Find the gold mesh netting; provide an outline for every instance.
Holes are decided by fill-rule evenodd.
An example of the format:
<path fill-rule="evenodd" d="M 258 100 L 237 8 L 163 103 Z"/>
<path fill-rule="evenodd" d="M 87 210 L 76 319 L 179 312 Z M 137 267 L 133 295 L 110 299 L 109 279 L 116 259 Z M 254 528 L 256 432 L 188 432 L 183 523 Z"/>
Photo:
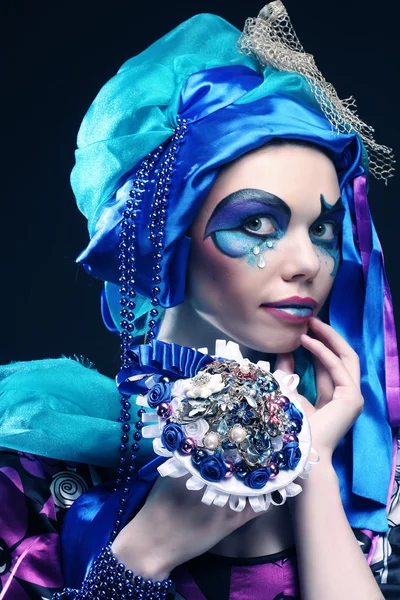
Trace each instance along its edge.
<path fill-rule="evenodd" d="M 244 30 L 238 41 L 238 48 L 241 53 L 255 56 L 262 67 L 271 66 L 280 71 L 294 72 L 303 75 L 326 117 L 338 132 L 349 133 L 355 131 L 363 142 L 368 152 L 370 165 L 370 172 L 378 179 L 386 180 L 394 174 L 394 158 L 392 149 L 375 142 L 373 135 L 374 129 L 362 121 L 357 114 L 355 101 L 353 97 L 341 100 L 332 84 L 327 82 L 317 67 L 313 56 L 305 52 L 295 32 L 286 9 L 281 0 L 276 0 L 266 5 L 256 18 L 250 18 L 246 20 Z"/>

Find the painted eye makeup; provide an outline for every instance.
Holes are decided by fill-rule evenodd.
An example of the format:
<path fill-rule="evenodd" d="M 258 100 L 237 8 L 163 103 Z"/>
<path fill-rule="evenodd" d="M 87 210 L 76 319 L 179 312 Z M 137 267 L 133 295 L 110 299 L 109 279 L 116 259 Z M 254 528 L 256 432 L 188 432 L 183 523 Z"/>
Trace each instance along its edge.
<path fill-rule="evenodd" d="M 217 231 L 238 229 L 249 221 L 259 218 L 267 218 L 273 220 L 277 229 L 287 229 L 291 215 L 291 211 L 288 205 L 278 197 L 273 194 L 254 188 L 246 188 L 237 191 L 224 198 L 215 208 L 206 226 L 204 238 L 206 238 Z"/>
<path fill-rule="evenodd" d="M 274 248 L 274 242 L 280 239 L 286 234 L 292 214 L 290 208 L 285 201 L 275 195 L 265 191 L 254 188 L 246 188 L 237 191 L 224 198 L 215 208 L 205 228 L 204 239 L 211 237 L 216 247 L 224 254 L 233 258 L 248 256 L 252 264 L 257 256 L 257 265 L 265 250 Z M 323 253 L 331 256 L 334 260 L 336 270 L 340 261 L 339 239 L 344 215 L 344 208 L 341 198 L 332 206 L 327 203 L 323 194 L 320 195 L 321 213 L 308 230 L 313 243 L 318 246 Z"/>
<path fill-rule="evenodd" d="M 246 188 L 233 193 L 222 200 L 215 208 L 206 226 L 204 238 L 211 236 L 217 248 L 223 253 L 231 257 L 239 257 L 250 254 L 254 250 L 255 246 L 273 238 L 282 237 L 287 229 L 291 215 L 290 209 L 286 203 L 278 197 L 265 191 L 253 188 Z"/>
<path fill-rule="evenodd" d="M 320 215 L 310 228 L 310 234 L 313 241 L 326 256 L 330 256 L 334 262 L 334 266 L 330 276 L 335 276 L 339 267 L 341 258 L 339 241 L 342 228 L 345 210 L 340 197 L 334 205 L 328 205 L 322 193 L 320 196 L 321 207 L 321 211 Z"/>

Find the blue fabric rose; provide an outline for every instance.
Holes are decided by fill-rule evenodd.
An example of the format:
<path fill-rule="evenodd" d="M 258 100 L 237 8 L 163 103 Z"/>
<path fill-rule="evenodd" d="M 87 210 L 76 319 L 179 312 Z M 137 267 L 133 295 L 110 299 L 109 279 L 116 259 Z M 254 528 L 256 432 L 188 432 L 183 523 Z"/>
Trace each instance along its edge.
<path fill-rule="evenodd" d="M 263 467 L 249 473 L 244 480 L 245 485 L 253 489 L 260 489 L 264 487 L 268 482 L 271 474 L 271 470 L 267 467 Z"/>
<path fill-rule="evenodd" d="M 165 426 L 162 432 L 161 441 L 164 447 L 168 450 L 172 452 L 178 449 L 182 440 L 185 438 L 184 434 L 180 426 L 174 423 L 170 423 Z"/>
<path fill-rule="evenodd" d="M 165 402 L 169 403 L 171 400 L 171 390 L 170 385 L 165 383 L 159 382 L 154 385 L 149 392 L 147 397 L 147 401 L 150 408 L 154 409 L 161 403 Z"/>
<path fill-rule="evenodd" d="M 303 415 L 301 411 L 291 402 L 284 409 L 289 419 L 292 420 L 303 422 Z"/>
<path fill-rule="evenodd" d="M 287 458 L 287 468 L 292 469 L 296 468 L 299 462 L 302 455 L 298 442 L 290 442 L 283 447 L 282 451 Z"/>
<path fill-rule="evenodd" d="M 200 475 L 201 475 L 203 479 L 213 482 L 217 482 L 223 479 L 227 472 L 227 468 L 223 460 L 214 455 L 202 460 L 199 466 Z"/>

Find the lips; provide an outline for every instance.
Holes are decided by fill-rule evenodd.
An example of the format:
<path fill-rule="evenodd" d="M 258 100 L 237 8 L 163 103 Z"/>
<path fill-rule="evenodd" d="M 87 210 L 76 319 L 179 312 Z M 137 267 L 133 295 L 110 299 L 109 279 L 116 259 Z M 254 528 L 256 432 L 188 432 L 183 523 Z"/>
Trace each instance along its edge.
<path fill-rule="evenodd" d="M 313 299 L 308 297 L 304 298 L 296 296 L 293 297 L 284 299 L 274 302 L 263 304 L 262 303 L 261 308 L 276 317 L 294 323 L 305 323 L 312 317 L 313 311 L 319 304 Z"/>
<path fill-rule="evenodd" d="M 276 302 L 265 303 L 260 306 L 266 307 L 277 308 L 296 308 L 303 309 L 308 308 L 312 310 L 317 309 L 318 304 L 315 300 L 309 297 L 302 298 L 298 296 L 295 296 L 288 298 L 276 301 Z"/>

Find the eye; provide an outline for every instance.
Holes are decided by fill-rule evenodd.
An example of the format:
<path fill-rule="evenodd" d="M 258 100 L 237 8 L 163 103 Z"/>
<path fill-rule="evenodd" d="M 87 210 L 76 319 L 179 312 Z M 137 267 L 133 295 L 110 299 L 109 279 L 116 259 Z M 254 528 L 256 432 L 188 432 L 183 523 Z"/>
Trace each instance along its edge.
<path fill-rule="evenodd" d="M 263 235 L 267 235 L 275 232 L 276 230 L 274 223 L 272 219 L 268 217 L 251 217 L 244 222 L 242 226 L 244 230 L 250 233 L 262 236 Z"/>
<path fill-rule="evenodd" d="M 327 240 L 331 240 L 335 238 L 337 233 L 337 224 L 333 222 L 321 222 L 314 225 L 310 228 L 312 235 L 321 239 Z"/>

